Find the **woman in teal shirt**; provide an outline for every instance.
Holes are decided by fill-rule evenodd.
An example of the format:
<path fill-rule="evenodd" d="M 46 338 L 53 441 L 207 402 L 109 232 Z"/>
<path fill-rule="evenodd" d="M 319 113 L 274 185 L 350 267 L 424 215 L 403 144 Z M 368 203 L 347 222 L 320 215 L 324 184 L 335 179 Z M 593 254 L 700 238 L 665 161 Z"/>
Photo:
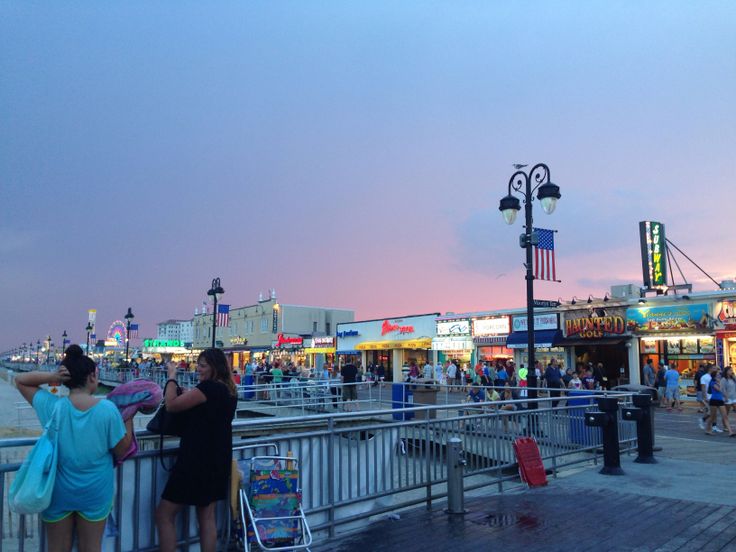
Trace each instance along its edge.
<path fill-rule="evenodd" d="M 114 476 L 113 467 L 114 456 L 119 458 L 128 450 L 132 437 L 132 419 L 124 423 L 117 407 L 109 400 L 94 396 L 98 386 L 96 363 L 84 355 L 79 345 L 70 345 L 57 372 L 32 372 L 18 374 L 14 381 L 22 395 L 34 408 L 42 425 L 47 424 L 58 402 L 59 439 L 58 448 L 59 458 L 51 504 L 41 515 L 46 527 L 49 552 L 65 552 L 71 550 L 75 527 L 80 550 L 100 551 L 106 517 L 112 509 Z M 41 388 L 41 384 L 63 384 L 70 389 L 68 398 L 60 398 Z"/>

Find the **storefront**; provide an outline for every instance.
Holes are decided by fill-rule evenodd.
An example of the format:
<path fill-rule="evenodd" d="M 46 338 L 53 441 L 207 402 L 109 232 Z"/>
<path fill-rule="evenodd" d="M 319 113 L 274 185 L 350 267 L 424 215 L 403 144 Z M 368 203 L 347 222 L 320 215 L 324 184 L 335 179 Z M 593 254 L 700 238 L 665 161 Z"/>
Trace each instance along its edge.
<path fill-rule="evenodd" d="M 720 367 L 732 366 L 736 367 L 736 301 L 721 301 L 716 304 L 715 313 L 715 323 L 717 328 L 715 346 L 716 362 Z"/>
<path fill-rule="evenodd" d="M 688 388 L 688 394 L 695 395 L 692 386 L 692 379 L 700 363 L 715 362 L 715 342 L 708 304 L 702 304 L 628 308 L 627 313 L 627 329 L 639 337 L 640 370 L 650 358 L 656 366 L 666 364 L 676 367 L 681 375 L 681 385 Z"/>
<path fill-rule="evenodd" d="M 340 363 L 353 356 L 354 351 L 360 353 L 360 363 L 364 368 L 382 371 L 387 381 L 401 381 L 403 366 L 415 363 L 420 366 L 433 359 L 432 340 L 436 335 L 436 320 L 438 313 L 424 315 L 408 316 L 400 318 L 372 320 L 337 324 L 337 352 Z"/>
<path fill-rule="evenodd" d="M 238 336 L 233 336 L 229 339 L 230 346 L 222 350 L 229 359 L 231 368 L 240 373 L 244 373 L 244 369 L 245 365 L 251 362 L 251 354 L 247 347 L 248 339 Z"/>
<path fill-rule="evenodd" d="M 563 369 L 567 365 L 566 350 L 560 345 L 563 341 L 562 333 L 559 328 L 559 317 L 557 313 L 534 314 L 534 328 L 535 360 L 539 361 L 543 367 L 550 363 L 552 359 L 556 360 Z M 529 362 L 528 347 L 528 325 L 527 316 L 512 316 L 512 332 L 507 338 L 507 348 L 514 350 L 514 359 L 517 365 L 528 367 Z"/>
<path fill-rule="evenodd" d="M 609 388 L 631 382 L 629 360 L 630 336 L 626 331 L 626 307 L 608 307 L 588 307 L 584 309 L 563 312 L 563 321 L 564 347 L 570 350 L 571 367 L 577 370 L 586 367 L 591 363 L 603 365 L 604 384 Z"/>
<path fill-rule="evenodd" d="M 511 322 L 509 316 L 497 316 L 495 317 L 487 317 L 475 318 L 471 320 L 472 326 L 473 344 L 475 348 L 476 358 L 482 362 L 494 363 L 497 361 L 505 361 L 513 358 L 513 349 L 506 347 L 508 337 L 511 332 Z"/>
<path fill-rule="evenodd" d="M 170 340 L 144 339 L 141 353 L 144 358 L 153 358 L 157 360 L 166 362 L 170 361 L 179 362 L 184 361 L 189 362 L 191 358 L 191 350 L 184 347 L 184 343 L 179 340 Z"/>
<path fill-rule="evenodd" d="M 472 366 L 474 347 L 471 335 L 471 325 L 469 319 L 462 319 L 442 317 L 437 319 L 436 328 L 436 336 L 432 341 L 432 350 L 437 352 L 438 360 L 443 363 L 448 360 L 452 361 L 458 366 Z"/>
<path fill-rule="evenodd" d="M 306 354 L 304 346 L 304 338 L 300 336 L 289 336 L 279 333 L 276 340 L 273 345 L 271 352 L 271 362 L 274 363 L 278 362 L 282 364 L 287 364 L 291 363 L 298 367 L 305 366 L 306 360 Z"/>
<path fill-rule="evenodd" d="M 311 338 L 310 346 L 304 349 L 306 355 L 307 361 L 306 367 L 321 370 L 326 363 L 334 365 L 336 353 L 335 342 L 335 338 L 330 336 L 321 336 Z"/>

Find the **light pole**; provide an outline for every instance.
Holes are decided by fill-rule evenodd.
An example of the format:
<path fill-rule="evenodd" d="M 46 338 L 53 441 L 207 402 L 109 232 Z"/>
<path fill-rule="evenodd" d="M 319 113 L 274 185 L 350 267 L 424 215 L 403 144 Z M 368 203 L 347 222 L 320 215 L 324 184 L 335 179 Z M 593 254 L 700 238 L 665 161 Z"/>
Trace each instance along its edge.
<path fill-rule="evenodd" d="M 53 344 L 50 334 L 47 338 L 47 345 L 48 343 L 47 352 L 47 356 L 46 363 L 47 365 L 50 361 L 51 351 Z"/>
<path fill-rule="evenodd" d="M 126 325 L 125 348 L 125 361 L 127 366 L 129 361 L 128 357 L 129 347 L 129 340 L 131 320 L 134 318 L 134 314 L 132 313 L 132 309 L 133 308 L 129 307 L 127 312 L 124 317 L 126 321 Z"/>
<path fill-rule="evenodd" d="M 213 278 L 210 290 L 207 291 L 207 295 L 212 296 L 213 300 L 213 315 L 212 338 L 212 348 L 216 348 L 216 329 L 217 307 L 218 301 L 221 295 L 224 294 L 224 289 L 221 287 L 220 278 Z"/>
<path fill-rule="evenodd" d="M 36 346 L 37 344 L 36 351 L 36 365 L 38 369 L 40 362 L 40 352 L 41 344 L 40 340 L 37 340 Z"/>
<path fill-rule="evenodd" d="M 62 341 L 61 356 L 63 356 L 65 349 L 67 341 L 67 337 L 68 337 L 66 330 L 64 330 L 62 336 Z"/>
<path fill-rule="evenodd" d="M 91 322 L 88 322 L 88 323 L 85 329 L 86 331 L 86 349 L 85 354 L 89 356 L 90 352 L 89 351 L 89 347 L 90 333 L 92 332 L 93 328 Z"/>
<path fill-rule="evenodd" d="M 561 196 L 558 186 L 550 182 L 550 172 L 547 164 L 539 163 L 533 167 L 528 173 L 521 170 L 525 166 L 517 166 L 518 170 L 511 176 L 508 186 L 508 195 L 501 199 L 499 208 L 507 224 L 513 224 L 521 208 L 519 198 L 512 194 L 516 192 L 523 199 L 525 207 L 525 233 L 520 236 L 520 246 L 526 250 L 526 274 L 528 357 L 527 376 L 528 396 L 531 400 L 537 398 L 537 379 L 535 369 L 533 293 L 533 283 L 534 279 L 532 263 L 532 247 L 538 244 L 538 236 L 533 230 L 532 204 L 535 191 L 545 213 L 550 214 L 555 210 L 557 201 Z M 533 409 L 538 407 L 536 401 L 530 401 L 528 406 Z"/>

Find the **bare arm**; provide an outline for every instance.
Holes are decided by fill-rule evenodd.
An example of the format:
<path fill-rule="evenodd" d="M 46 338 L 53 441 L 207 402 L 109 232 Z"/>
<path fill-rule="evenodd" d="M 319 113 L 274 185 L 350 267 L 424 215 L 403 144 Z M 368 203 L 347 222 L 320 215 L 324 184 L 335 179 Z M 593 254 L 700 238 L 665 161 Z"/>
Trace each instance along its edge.
<path fill-rule="evenodd" d="M 167 411 L 173 413 L 185 411 L 195 407 L 203 403 L 207 400 L 205 395 L 197 388 L 186 391 L 178 396 L 176 392 L 176 386 L 172 384 L 168 384 L 165 389 L 164 400 Z M 173 362 L 169 362 L 167 366 L 169 379 L 176 380 L 177 367 Z"/>
<path fill-rule="evenodd" d="M 132 441 L 133 433 L 133 418 L 131 418 L 125 422 L 126 432 L 122 439 L 116 444 L 112 451 L 116 459 L 121 457 L 128 451 Z"/>
<path fill-rule="evenodd" d="M 56 372 L 31 372 L 19 373 L 15 378 L 15 383 L 18 389 L 25 400 L 31 404 L 33 403 L 33 399 L 40 386 L 46 384 L 59 384 L 69 378 L 69 373 L 66 367 L 60 366 Z"/>

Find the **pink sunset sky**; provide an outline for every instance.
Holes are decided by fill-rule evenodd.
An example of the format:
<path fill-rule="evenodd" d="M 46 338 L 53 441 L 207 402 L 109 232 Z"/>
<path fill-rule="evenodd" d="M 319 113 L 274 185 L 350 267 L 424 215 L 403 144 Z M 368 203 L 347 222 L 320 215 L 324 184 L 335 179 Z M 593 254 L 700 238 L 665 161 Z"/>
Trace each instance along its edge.
<path fill-rule="evenodd" d="M 637 222 L 648 219 L 665 222 L 668 237 L 718 280 L 736 277 L 732 234 L 736 210 L 736 62 L 736 6 L 731 2 L 686 3 L 674 2 L 333 2 L 166 3 L 33 5 L 7 1 L 0 9 L 0 119 L 0 297 L 0 351 L 67 330 L 73 341 L 83 340 L 88 308 L 97 308 L 99 329 L 133 309 L 143 337 L 155 335 L 157 321 L 190 317 L 204 299 L 212 278 L 219 275 L 226 293 L 222 301 L 235 307 L 254 303 L 260 293 L 274 287 L 283 303 L 354 308 L 358 319 L 447 311 L 462 312 L 525 305 L 523 254 L 517 243 L 522 221 L 507 227 L 497 210 L 515 163 L 547 162 L 563 196 L 551 217 L 535 205 L 535 225 L 556 230 L 557 272 L 563 283 L 536 283 L 537 298 L 601 297 L 613 283 L 642 283 Z M 697 290 L 715 289 L 693 266 L 682 266 Z"/>

